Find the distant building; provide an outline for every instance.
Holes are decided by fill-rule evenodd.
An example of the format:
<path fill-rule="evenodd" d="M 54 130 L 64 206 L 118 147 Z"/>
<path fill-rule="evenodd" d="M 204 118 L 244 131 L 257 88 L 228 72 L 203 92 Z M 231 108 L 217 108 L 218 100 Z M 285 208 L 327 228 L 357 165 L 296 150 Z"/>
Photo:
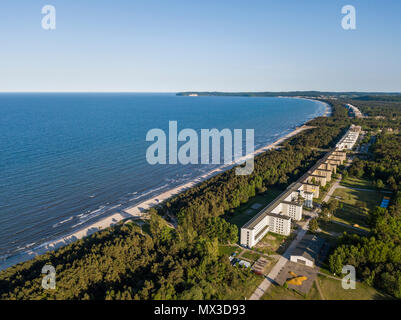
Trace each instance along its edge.
<path fill-rule="evenodd" d="M 346 106 L 351 112 L 354 116 L 356 118 L 361 118 L 365 117 L 363 115 L 358 108 L 350 104 L 346 104 Z"/>
<path fill-rule="evenodd" d="M 361 126 L 356 126 L 352 124 L 348 131 L 347 132 L 337 144 L 335 149 L 342 150 L 351 150 L 354 146 L 358 139 L 361 130 Z"/>

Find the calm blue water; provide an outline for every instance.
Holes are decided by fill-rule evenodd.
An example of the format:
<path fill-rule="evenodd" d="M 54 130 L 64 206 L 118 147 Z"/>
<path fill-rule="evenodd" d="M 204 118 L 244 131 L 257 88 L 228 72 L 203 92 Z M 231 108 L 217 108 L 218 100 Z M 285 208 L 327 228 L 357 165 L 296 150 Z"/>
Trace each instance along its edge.
<path fill-rule="evenodd" d="M 151 143 L 145 141 L 147 131 L 153 128 L 161 128 L 168 132 L 168 120 L 178 120 L 178 129 L 191 128 L 198 130 L 202 128 L 255 129 L 255 149 L 276 140 L 307 120 L 324 113 L 325 107 L 322 103 L 300 99 L 227 97 L 179 97 L 172 94 L 0 94 L 0 260 L 77 230 L 120 209 L 144 200 L 156 194 L 191 180 L 212 169 L 212 166 L 149 165 L 146 161 L 146 149 Z"/>

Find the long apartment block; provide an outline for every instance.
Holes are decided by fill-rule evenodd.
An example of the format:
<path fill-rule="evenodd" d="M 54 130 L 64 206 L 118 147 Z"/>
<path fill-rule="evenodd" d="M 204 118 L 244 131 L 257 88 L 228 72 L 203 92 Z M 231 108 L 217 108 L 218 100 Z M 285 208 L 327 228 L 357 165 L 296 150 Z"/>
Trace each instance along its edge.
<path fill-rule="evenodd" d="M 291 231 L 291 224 L 292 220 L 298 221 L 302 219 L 302 214 L 303 206 L 313 208 L 313 199 L 319 197 L 319 190 L 320 186 L 325 186 L 327 182 L 331 180 L 332 174 L 336 172 L 336 168 L 346 160 L 346 153 L 336 147 L 336 148 L 330 151 L 311 168 L 295 182 L 293 183 L 271 203 L 264 208 L 241 228 L 240 237 L 240 244 L 245 247 L 252 248 L 265 236 L 268 231 L 288 236 Z M 346 135 L 353 127 L 351 126 Z M 345 139 L 343 137 L 340 141 Z"/>
<path fill-rule="evenodd" d="M 341 150 L 351 150 L 354 146 L 357 141 L 358 138 L 361 130 L 360 126 L 351 125 L 351 126 L 347 132 L 338 143 L 336 146 L 336 149 Z"/>

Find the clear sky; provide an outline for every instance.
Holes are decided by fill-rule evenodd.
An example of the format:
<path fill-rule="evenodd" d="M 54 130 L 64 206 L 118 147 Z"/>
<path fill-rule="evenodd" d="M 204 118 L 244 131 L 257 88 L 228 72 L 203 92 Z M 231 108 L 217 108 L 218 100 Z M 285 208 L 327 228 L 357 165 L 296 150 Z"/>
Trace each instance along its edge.
<path fill-rule="evenodd" d="M 239 91 L 321 90 L 338 91 L 401 91 L 401 0 L 278 0 L 274 1 L 264 0 L 75 0 L 0 0 L 0 91 L 109 91 L 168 92 L 194 90 Z M 41 9 L 46 3 L 56 7 L 56 30 L 43 30 L 41 24 L 42 16 Z M 344 30 L 341 26 L 342 15 L 341 8 L 349 3 L 356 8 L 356 30 Z"/>

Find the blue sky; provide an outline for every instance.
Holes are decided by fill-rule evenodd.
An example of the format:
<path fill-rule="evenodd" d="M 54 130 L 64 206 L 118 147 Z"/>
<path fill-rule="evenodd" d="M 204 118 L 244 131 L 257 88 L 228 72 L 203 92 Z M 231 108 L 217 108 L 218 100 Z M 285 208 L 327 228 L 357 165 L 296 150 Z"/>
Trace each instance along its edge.
<path fill-rule="evenodd" d="M 344 0 L 283 0 L 277 1 L 201 0 L 95 0 L 0 0 L 0 91 L 109 91 L 170 92 L 191 90 L 244 91 L 315 90 L 346 91 L 401 91 L 401 0 Z M 41 28 L 41 8 L 47 4 L 55 5 L 57 30 L 47 31 Z M 341 26 L 341 7 L 348 4 L 356 7 L 357 29 L 345 31 Z"/>

